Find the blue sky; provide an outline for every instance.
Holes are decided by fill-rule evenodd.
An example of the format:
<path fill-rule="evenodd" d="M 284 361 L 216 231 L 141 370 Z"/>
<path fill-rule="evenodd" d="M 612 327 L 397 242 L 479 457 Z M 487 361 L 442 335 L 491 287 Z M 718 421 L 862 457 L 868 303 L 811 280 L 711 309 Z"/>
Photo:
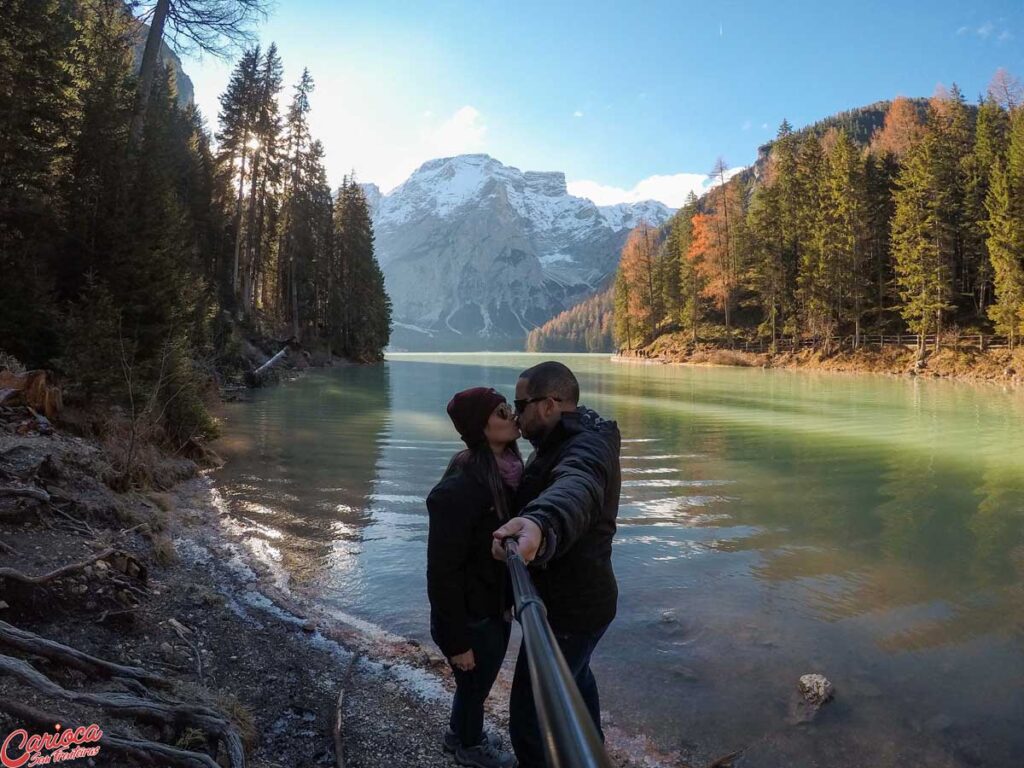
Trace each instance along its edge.
<path fill-rule="evenodd" d="M 999 66 L 1024 77 L 1024 2 L 655 2 L 329 2 L 325 0 L 279 0 L 272 14 L 259 28 L 260 40 L 279 44 L 289 87 L 307 65 L 318 85 L 312 101 L 312 130 L 326 144 L 329 176 L 335 185 L 349 169 L 387 190 L 401 182 L 419 164 L 435 156 L 481 151 L 524 170 L 564 170 L 572 190 L 602 203 L 653 196 L 675 206 L 722 155 L 730 166 L 748 165 L 784 117 L 798 127 L 840 110 L 899 95 L 928 96 L 938 84 L 958 83 L 970 101 L 977 98 Z M 208 57 L 185 60 L 199 104 L 212 124 L 232 64 Z"/>

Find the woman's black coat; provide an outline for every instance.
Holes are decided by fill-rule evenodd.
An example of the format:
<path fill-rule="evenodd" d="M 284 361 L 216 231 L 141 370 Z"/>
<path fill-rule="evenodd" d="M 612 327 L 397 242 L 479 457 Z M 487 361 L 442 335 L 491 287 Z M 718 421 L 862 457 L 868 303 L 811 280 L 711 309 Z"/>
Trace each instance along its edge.
<path fill-rule="evenodd" d="M 491 553 L 492 534 L 501 524 L 489 489 L 467 469 L 455 468 L 429 492 L 426 501 L 429 517 L 427 564 L 427 583 L 431 612 L 431 636 L 447 658 L 469 651 L 471 644 L 467 624 L 475 620 L 502 615 L 506 606 L 507 578 L 504 563 L 494 559 Z"/>

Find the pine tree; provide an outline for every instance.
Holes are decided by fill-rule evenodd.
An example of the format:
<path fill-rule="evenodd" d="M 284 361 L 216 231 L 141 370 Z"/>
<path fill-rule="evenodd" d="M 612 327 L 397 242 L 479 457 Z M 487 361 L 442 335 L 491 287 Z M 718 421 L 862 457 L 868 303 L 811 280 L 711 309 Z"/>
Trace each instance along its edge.
<path fill-rule="evenodd" d="M 337 348 L 345 356 L 355 360 L 368 361 L 379 360 L 389 337 L 391 328 L 391 302 L 385 291 L 383 274 L 374 254 L 372 226 L 365 195 L 353 178 L 346 177 L 335 202 L 333 241 L 337 288 L 332 296 L 334 303 L 332 334 Z"/>
<path fill-rule="evenodd" d="M 821 247 L 822 243 L 819 233 L 822 205 L 822 184 L 824 159 L 820 142 L 817 137 L 810 135 L 804 137 L 799 146 L 795 174 L 795 209 L 792 213 L 799 255 L 796 278 L 796 294 L 803 327 L 816 338 L 827 334 L 829 323 L 829 303 L 825 288 L 825 268 Z"/>
<path fill-rule="evenodd" d="M 755 190 L 747 213 L 752 263 L 752 275 L 753 287 L 764 316 L 764 321 L 758 333 L 770 335 L 772 347 L 776 345 L 783 322 L 787 284 L 786 255 L 786 240 L 781 211 L 781 186 L 776 178 L 764 183 Z"/>
<path fill-rule="evenodd" d="M 988 233 L 987 246 L 993 271 L 995 300 L 988 312 L 998 332 L 1008 335 L 1011 346 L 1016 343 L 1018 335 L 1024 331 L 1024 109 L 1017 107 L 1012 116 L 1005 164 L 1001 156 L 996 156 L 986 203 L 988 214 L 986 228 Z"/>
<path fill-rule="evenodd" d="M 59 187 L 69 173 L 70 149 L 81 114 L 80 86 L 74 61 L 76 32 L 75 21 L 66 3 L 56 0 L 7 0 L 0 11 L 0 271 L 6 277 L 0 281 L 0 347 L 31 365 L 40 365 L 60 351 L 58 304 L 56 300 L 51 248 L 63 224 Z"/>
<path fill-rule="evenodd" d="M 228 181 L 228 188 L 234 191 L 234 244 L 231 277 L 231 301 L 237 301 L 241 294 L 241 257 L 243 242 L 242 229 L 248 165 L 252 164 L 253 150 L 259 147 L 255 124 L 258 108 L 258 75 L 261 49 L 257 46 L 244 51 L 233 71 L 227 88 L 220 98 L 219 129 L 217 137 L 219 147 L 218 161 Z"/>
<path fill-rule="evenodd" d="M 892 233 L 896 278 L 902 304 L 901 314 L 912 331 L 921 335 L 921 348 L 923 352 L 925 334 L 941 332 L 943 316 L 953 308 L 951 254 L 947 251 L 948 241 L 944 236 L 938 187 L 940 175 L 937 170 L 941 163 L 937 136 L 930 132 L 909 152 L 898 179 Z"/>

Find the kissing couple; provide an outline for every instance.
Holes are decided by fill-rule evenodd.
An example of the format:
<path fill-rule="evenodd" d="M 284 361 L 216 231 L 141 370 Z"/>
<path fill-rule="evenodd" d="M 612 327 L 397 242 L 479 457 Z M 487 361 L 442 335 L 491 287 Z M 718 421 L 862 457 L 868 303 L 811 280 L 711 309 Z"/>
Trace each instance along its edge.
<path fill-rule="evenodd" d="M 597 683 L 590 667 L 591 655 L 615 616 L 618 592 L 611 559 L 621 485 L 620 455 L 621 441 L 618 425 L 579 403 L 579 383 L 570 369 L 558 361 L 545 361 L 520 373 L 512 405 L 494 388 L 476 387 L 457 392 L 446 409 L 466 448 L 453 455 L 443 475 L 425 499 L 429 515 L 427 575 L 431 636 L 452 667 L 456 687 L 449 724 L 442 743 L 461 766 L 496 768 L 545 768 L 545 758 L 525 647 L 520 648 L 509 699 L 509 735 L 514 755 L 503 749 L 501 736 L 483 728 L 484 705 L 506 654 L 511 628 L 512 588 L 505 564 L 504 538 L 514 538 L 547 610 L 548 621 L 599 735 L 603 739 Z M 534 447 L 525 466 L 516 440 L 524 436 Z"/>

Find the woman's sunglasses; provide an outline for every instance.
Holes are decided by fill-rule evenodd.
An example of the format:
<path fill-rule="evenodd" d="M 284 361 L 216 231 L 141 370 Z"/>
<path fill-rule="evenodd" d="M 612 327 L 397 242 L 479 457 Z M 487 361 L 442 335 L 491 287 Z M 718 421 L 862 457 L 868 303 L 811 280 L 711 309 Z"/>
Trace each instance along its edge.
<path fill-rule="evenodd" d="M 512 407 L 507 403 L 500 403 L 495 409 L 494 413 L 500 418 L 507 420 L 513 420 L 515 417 L 515 413 Z"/>

